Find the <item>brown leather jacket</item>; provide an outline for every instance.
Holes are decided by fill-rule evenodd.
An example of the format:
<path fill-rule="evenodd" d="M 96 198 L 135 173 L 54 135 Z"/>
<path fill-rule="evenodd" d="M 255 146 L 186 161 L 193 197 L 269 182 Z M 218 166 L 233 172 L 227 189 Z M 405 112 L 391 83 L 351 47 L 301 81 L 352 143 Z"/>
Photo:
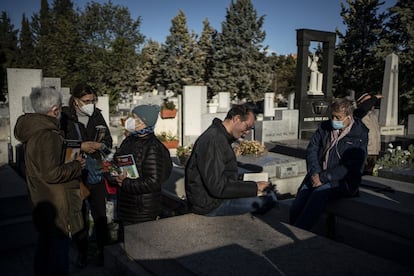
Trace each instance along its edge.
<path fill-rule="evenodd" d="M 34 222 L 39 231 L 44 230 L 44 231 L 61 232 L 69 236 L 77 232 L 82 229 L 83 225 L 81 209 L 82 203 L 79 187 L 79 178 L 81 175 L 81 165 L 79 161 L 74 161 L 65 163 L 62 156 L 63 150 L 63 137 L 59 129 L 58 121 L 56 118 L 45 115 L 33 113 L 20 116 L 17 121 L 14 131 L 15 137 L 24 144 L 25 154 L 26 178 L 30 195 L 34 208 Z M 44 208 L 45 204 L 41 204 L 38 209 L 39 203 L 46 203 L 52 208 Z M 49 229 L 54 226 L 57 229 Z M 46 228 L 45 224 L 51 226 Z"/>

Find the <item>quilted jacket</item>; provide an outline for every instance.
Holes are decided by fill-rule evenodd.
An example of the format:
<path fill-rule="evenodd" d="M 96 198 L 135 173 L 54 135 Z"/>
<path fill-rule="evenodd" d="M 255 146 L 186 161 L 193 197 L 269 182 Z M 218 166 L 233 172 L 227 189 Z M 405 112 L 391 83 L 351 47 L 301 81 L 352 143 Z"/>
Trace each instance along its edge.
<path fill-rule="evenodd" d="M 162 184 L 169 178 L 172 168 L 172 163 L 169 151 L 156 137 L 153 133 L 140 137 L 132 135 L 125 138 L 114 156 L 114 158 L 120 155 L 133 154 L 139 174 L 139 178 L 135 179 L 126 178 L 123 182 L 121 187 L 118 191 L 118 216 L 124 224 L 128 224 L 142 222 L 156 219 L 160 215 L 162 210 L 161 199 L 161 192 Z"/>

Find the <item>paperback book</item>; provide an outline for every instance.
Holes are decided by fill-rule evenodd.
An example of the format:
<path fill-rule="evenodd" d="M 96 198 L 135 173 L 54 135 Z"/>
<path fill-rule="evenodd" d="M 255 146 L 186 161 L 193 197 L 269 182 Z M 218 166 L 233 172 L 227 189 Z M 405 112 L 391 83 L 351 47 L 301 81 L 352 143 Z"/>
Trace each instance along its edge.
<path fill-rule="evenodd" d="M 64 140 L 63 147 L 63 154 L 62 154 L 64 162 L 65 163 L 75 160 L 76 156 L 81 154 L 81 145 L 82 141 L 78 140 Z"/>
<path fill-rule="evenodd" d="M 115 157 L 116 162 L 119 167 L 120 171 L 123 172 L 125 171 L 127 173 L 127 177 L 132 179 L 136 179 L 140 176 L 139 175 L 134 158 L 132 154 L 128 154 L 126 155 L 122 155 Z"/>

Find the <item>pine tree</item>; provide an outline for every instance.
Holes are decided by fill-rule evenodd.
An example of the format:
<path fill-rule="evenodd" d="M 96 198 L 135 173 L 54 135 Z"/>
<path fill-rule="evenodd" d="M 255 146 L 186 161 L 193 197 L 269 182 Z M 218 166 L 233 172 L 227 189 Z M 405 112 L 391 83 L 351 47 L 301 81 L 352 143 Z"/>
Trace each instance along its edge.
<path fill-rule="evenodd" d="M 203 80 L 204 85 L 208 85 L 209 81 L 212 76 L 212 72 L 214 65 L 213 55 L 214 55 L 213 49 L 213 45 L 217 32 L 214 28 L 212 28 L 207 18 L 203 22 L 203 28 L 202 33 L 198 42 L 198 46 L 200 50 L 200 62 L 202 65 L 202 72 L 201 72 Z M 207 92 L 208 94 L 208 98 L 211 99 L 213 95 L 211 88 L 208 86 Z"/>
<path fill-rule="evenodd" d="M 231 1 L 230 6 L 227 10 L 226 19 L 222 24 L 222 31 L 218 35 L 214 47 L 214 60 L 215 64 L 210 82 L 210 86 L 214 94 L 223 91 L 230 92 L 232 96 L 241 99 L 246 99 L 256 101 L 263 98 L 263 94 L 269 90 L 269 79 L 270 69 L 266 61 L 265 53 L 268 48 L 261 45 L 265 38 L 265 32 L 261 30 L 264 20 L 264 16 L 258 17 L 256 12 L 250 0 L 238 0 L 235 2 Z"/>
<path fill-rule="evenodd" d="M 35 53 L 35 49 L 33 35 L 30 27 L 30 23 L 24 13 L 22 17 L 20 36 L 19 42 L 20 42 L 19 56 L 17 60 L 17 66 L 24 68 L 35 68 L 36 64 Z"/>
<path fill-rule="evenodd" d="M 51 64 L 49 53 L 49 40 L 48 35 L 50 34 L 52 22 L 50 10 L 49 5 L 47 0 L 41 0 L 41 6 L 39 14 L 35 13 L 32 17 L 31 29 L 32 29 L 34 38 L 36 57 L 36 64 L 39 69 L 47 68 L 50 63 Z"/>
<path fill-rule="evenodd" d="M 79 70 L 76 66 L 76 59 L 79 53 L 78 48 L 80 43 L 80 39 L 77 28 L 77 16 L 73 8 L 73 4 L 71 0 L 54 0 L 51 13 L 52 23 L 54 23 L 49 26 L 51 31 L 47 34 L 41 34 L 46 36 L 48 63 L 43 69 L 43 73 L 45 76 L 56 77 L 60 77 L 62 82 L 62 86 L 73 87 L 76 83 L 76 74 Z"/>
<path fill-rule="evenodd" d="M 203 84 L 203 76 L 202 65 L 199 58 L 202 54 L 197 45 L 195 34 L 190 35 L 187 26 L 186 17 L 183 11 L 181 9 L 177 15 L 171 20 L 172 24 L 170 28 L 170 34 L 167 36 L 166 41 L 161 47 L 159 61 L 159 66 L 155 70 L 157 77 L 157 82 L 165 88 L 174 92 L 174 94 L 181 94 L 184 85 L 199 85 Z"/>
<path fill-rule="evenodd" d="M 139 57 L 139 64 L 137 70 L 137 91 L 141 93 L 150 92 L 157 88 L 154 71 L 153 68 L 157 67 L 158 61 L 158 53 L 160 49 L 160 46 L 158 42 L 151 40 L 150 39 L 143 48 Z"/>
<path fill-rule="evenodd" d="M 343 23 L 348 27 L 344 35 L 337 30 L 337 34 L 340 40 L 339 45 L 335 52 L 335 61 L 334 78 L 335 96 L 346 95 L 349 90 L 354 90 L 356 97 L 364 93 L 377 93 L 381 91 L 383 74 L 381 68 L 383 68 L 383 60 L 376 55 L 376 50 L 383 33 L 382 27 L 384 22 L 385 17 L 384 13 L 377 14 L 379 7 L 383 4 L 376 0 L 347 0 L 348 8 L 341 2 L 341 15 L 343 18 Z"/>
<path fill-rule="evenodd" d="M 10 19 L 6 12 L 2 11 L 0 19 L 0 101 L 2 102 L 6 100 L 7 88 L 7 68 L 15 67 L 16 61 L 16 57 L 18 52 L 18 48 L 17 46 L 18 42 L 17 37 L 18 30 L 14 29 L 14 25 L 12 24 Z"/>

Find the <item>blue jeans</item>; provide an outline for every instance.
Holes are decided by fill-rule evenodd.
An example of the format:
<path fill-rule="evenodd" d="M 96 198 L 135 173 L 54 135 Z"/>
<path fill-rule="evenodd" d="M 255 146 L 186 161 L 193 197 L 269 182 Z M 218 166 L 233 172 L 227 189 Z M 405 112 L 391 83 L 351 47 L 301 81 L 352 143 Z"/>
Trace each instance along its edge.
<path fill-rule="evenodd" d="M 272 195 L 268 195 L 260 197 L 237 198 L 224 200 L 221 205 L 211 212 L 206 215 L 211 217 L 216 216 L 224 216 L 237 215 L 254 212 L 258 211 L 266 205 L 273 206 L 272 203 L 276 202 L 276 196 L 273 192 Z"/>
<path fill-rule="evenodd" d="M 38 242 L 35 253 L 34 259 L 34 263 L 35 275 L 68 275 L 69 271 L 69 251 L 70 239 L 64 236 L 60 237 L 53 237 L 46 234 L 39 233 Z"/>
<path fill-rule="evenodd" d="M 310 181 L 306 181 L 301 187 L 298 192 L 290 208 L 290 223 L 297 227 L 307 230 L 310 230 L 314 226 L 325 209 L 329 201 L 336 199 L 340 196 L 340 190 L 338 186 L 333 185 L 330 183 L 323 184 L 323 185 L 316 188 L 313 188 Z"/>

